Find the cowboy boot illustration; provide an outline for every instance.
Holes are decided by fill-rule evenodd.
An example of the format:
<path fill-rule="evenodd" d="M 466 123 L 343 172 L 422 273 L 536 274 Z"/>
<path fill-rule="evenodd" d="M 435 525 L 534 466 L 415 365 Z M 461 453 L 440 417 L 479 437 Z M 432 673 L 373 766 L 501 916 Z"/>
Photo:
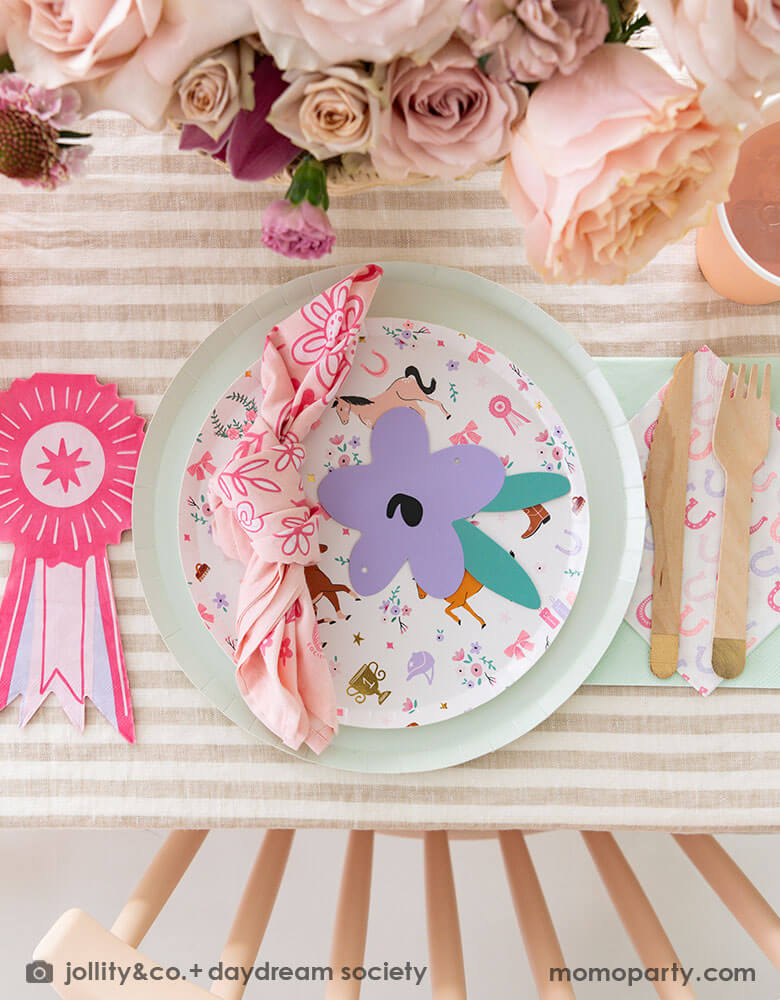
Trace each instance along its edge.
<path fill-rule="evenodd" d="M 543 505 L 539 504 L 524 509 L 529 519 L 529 526 L 521 537 L 525 539 L 532 537 L 539 529 L 544 524 L 550 522 L 550 514 Z"/>

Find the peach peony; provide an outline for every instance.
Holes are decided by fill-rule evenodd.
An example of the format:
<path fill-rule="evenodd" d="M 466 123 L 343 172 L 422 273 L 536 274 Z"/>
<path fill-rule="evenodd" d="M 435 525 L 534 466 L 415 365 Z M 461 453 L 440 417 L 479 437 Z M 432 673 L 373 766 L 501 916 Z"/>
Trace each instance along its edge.
<path fill-rule="evenodd" d="M 456 28 L 467 0 L 249 0 L 262 41 L 281 68 L 313 70 L 356 61 L 385 63 L 400 55 L 409 55 L 421 62 L 444 44 Z"/>
<path fill-rule="evenodd" d="M 644 5 L 667 48 L 678 65 L 684 65 L 695 80 L 704 85 L 702 103 L 709 117 L 743 123 L 756 117 L 758 104 L 761 98 L 780 91 L 780 0 L 646 0 Z"/>
<path fill-rule="evenodd" d="M 525 228 L 527 261 L 548 281 L 568 283 L 588 279 L 609 283 L 620 282 L 647 263 L 664 245 L 681 237 L 688 229 L 706 223 L 712 205 L 725 199 L 736 162 L 739 135 L 734 127 L 710 123 L 700 107 L 698 91 L 674 81 L 659 65 L 641 51 L 621 44 L 605 44 L 588 56 L 579 71 L 571 77 L 559 75 L 539 85 L 530 98 L 527 115 L 514 132 L 502 179 L 502 191 Z"/>
<path fill-rule="evenodd" d="M 382 112 L 379 141 L 371 156 L 376 170 L 384 178 L 397 180 L 413 174 L 454 179 L 503 157 L 509 149 L 511 127 L 524 113 L 528 98 L 525 87 L 495 80 L 482 71 L 465 42 L 454 38 L 421 67 L 408 58 L 389 65 L 386 83 L 389 107 Z"/>

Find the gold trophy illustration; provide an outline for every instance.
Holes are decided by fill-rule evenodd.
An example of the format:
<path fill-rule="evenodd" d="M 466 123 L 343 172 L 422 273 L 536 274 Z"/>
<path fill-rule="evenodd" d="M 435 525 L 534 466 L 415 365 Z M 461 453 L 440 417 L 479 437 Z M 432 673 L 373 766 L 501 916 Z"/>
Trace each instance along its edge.
<path fill-rule="evenodd" d="M 380 683 L 386 678 L 386 672 L 378 666 L 377 662 L 373 661 L 362 666 L 351 678 L 347 687 L 347 694 L 355 699 L 358 704 L 363 704 L 368 696 L 376 695 L 380 706 L 390 696 L 391 691 L 380 691 Z"/>

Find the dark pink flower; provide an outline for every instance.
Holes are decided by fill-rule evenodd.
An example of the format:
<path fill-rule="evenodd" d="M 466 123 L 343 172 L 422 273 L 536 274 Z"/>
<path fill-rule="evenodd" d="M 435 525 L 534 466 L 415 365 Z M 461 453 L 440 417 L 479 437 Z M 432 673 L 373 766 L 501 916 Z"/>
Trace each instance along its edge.
<path fill-rule="evenodd" d="M 257 181 L 267 179 L 287 166 L 300 152 L 287 137 L 280 134 L 265 120 L 271 106 L 287 86 L 272 59 L 266 57 L 259 60 L 253 72 L 255 107 L 251 110 L 240 110 L 231 123 L 218 139 L 214 139 L 197 126 L 188 124 L 183 127 L 179 147 L 183 150 L 201 150 L 211 154 L 213 158 L 225 162 L 233 176 L 240 180 Z"/>
<path fill-rule="evenodd" d="M 280 199 L 271 203 L 263 214 L 263 244 L 281 254 L 288 257 L 308 260 L 317 259 L 331 252 L 336 238 L 325 211 L 321 208 L 304 201 L 296 206 L 284 199 Z"/>

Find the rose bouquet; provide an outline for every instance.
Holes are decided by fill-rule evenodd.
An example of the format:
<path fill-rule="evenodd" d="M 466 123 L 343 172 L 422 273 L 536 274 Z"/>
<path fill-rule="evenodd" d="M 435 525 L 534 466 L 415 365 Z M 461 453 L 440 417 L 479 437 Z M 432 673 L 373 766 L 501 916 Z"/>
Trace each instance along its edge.
<path fill-rule="evenodd" d="M 51 189 L 81 169 L 87 156 L 86 135 L 68 126 L 102 108 L 126 112 L 148 129 L 178 128 L 180 149 L 203 151 L 243 180 L 285 182 L 287 192 L 263 213 L 264 245 L 288 256 L 314 259 L 330 251 L 337 237 L 328 220 L 328 182 L 344 187 L 460 178 L 503 161 L 502 191 L 524 227 L 528 261 L 547 281 L 620 281 L 645 264 L 662 246 L 705 222 L 712 205 L 725 199 L 736 162 L 740 126 L 758 114 L 764 98 L 780 90 L 780 0 L 645 0 L 648 13 L 638 13 L 630 0 L 270 0 L 0 0 L 0 87 L 0 173 Z M 671 55 L 691 82 L 678 83 L 644 50 L 631 44 L 652 18 Z"/>

